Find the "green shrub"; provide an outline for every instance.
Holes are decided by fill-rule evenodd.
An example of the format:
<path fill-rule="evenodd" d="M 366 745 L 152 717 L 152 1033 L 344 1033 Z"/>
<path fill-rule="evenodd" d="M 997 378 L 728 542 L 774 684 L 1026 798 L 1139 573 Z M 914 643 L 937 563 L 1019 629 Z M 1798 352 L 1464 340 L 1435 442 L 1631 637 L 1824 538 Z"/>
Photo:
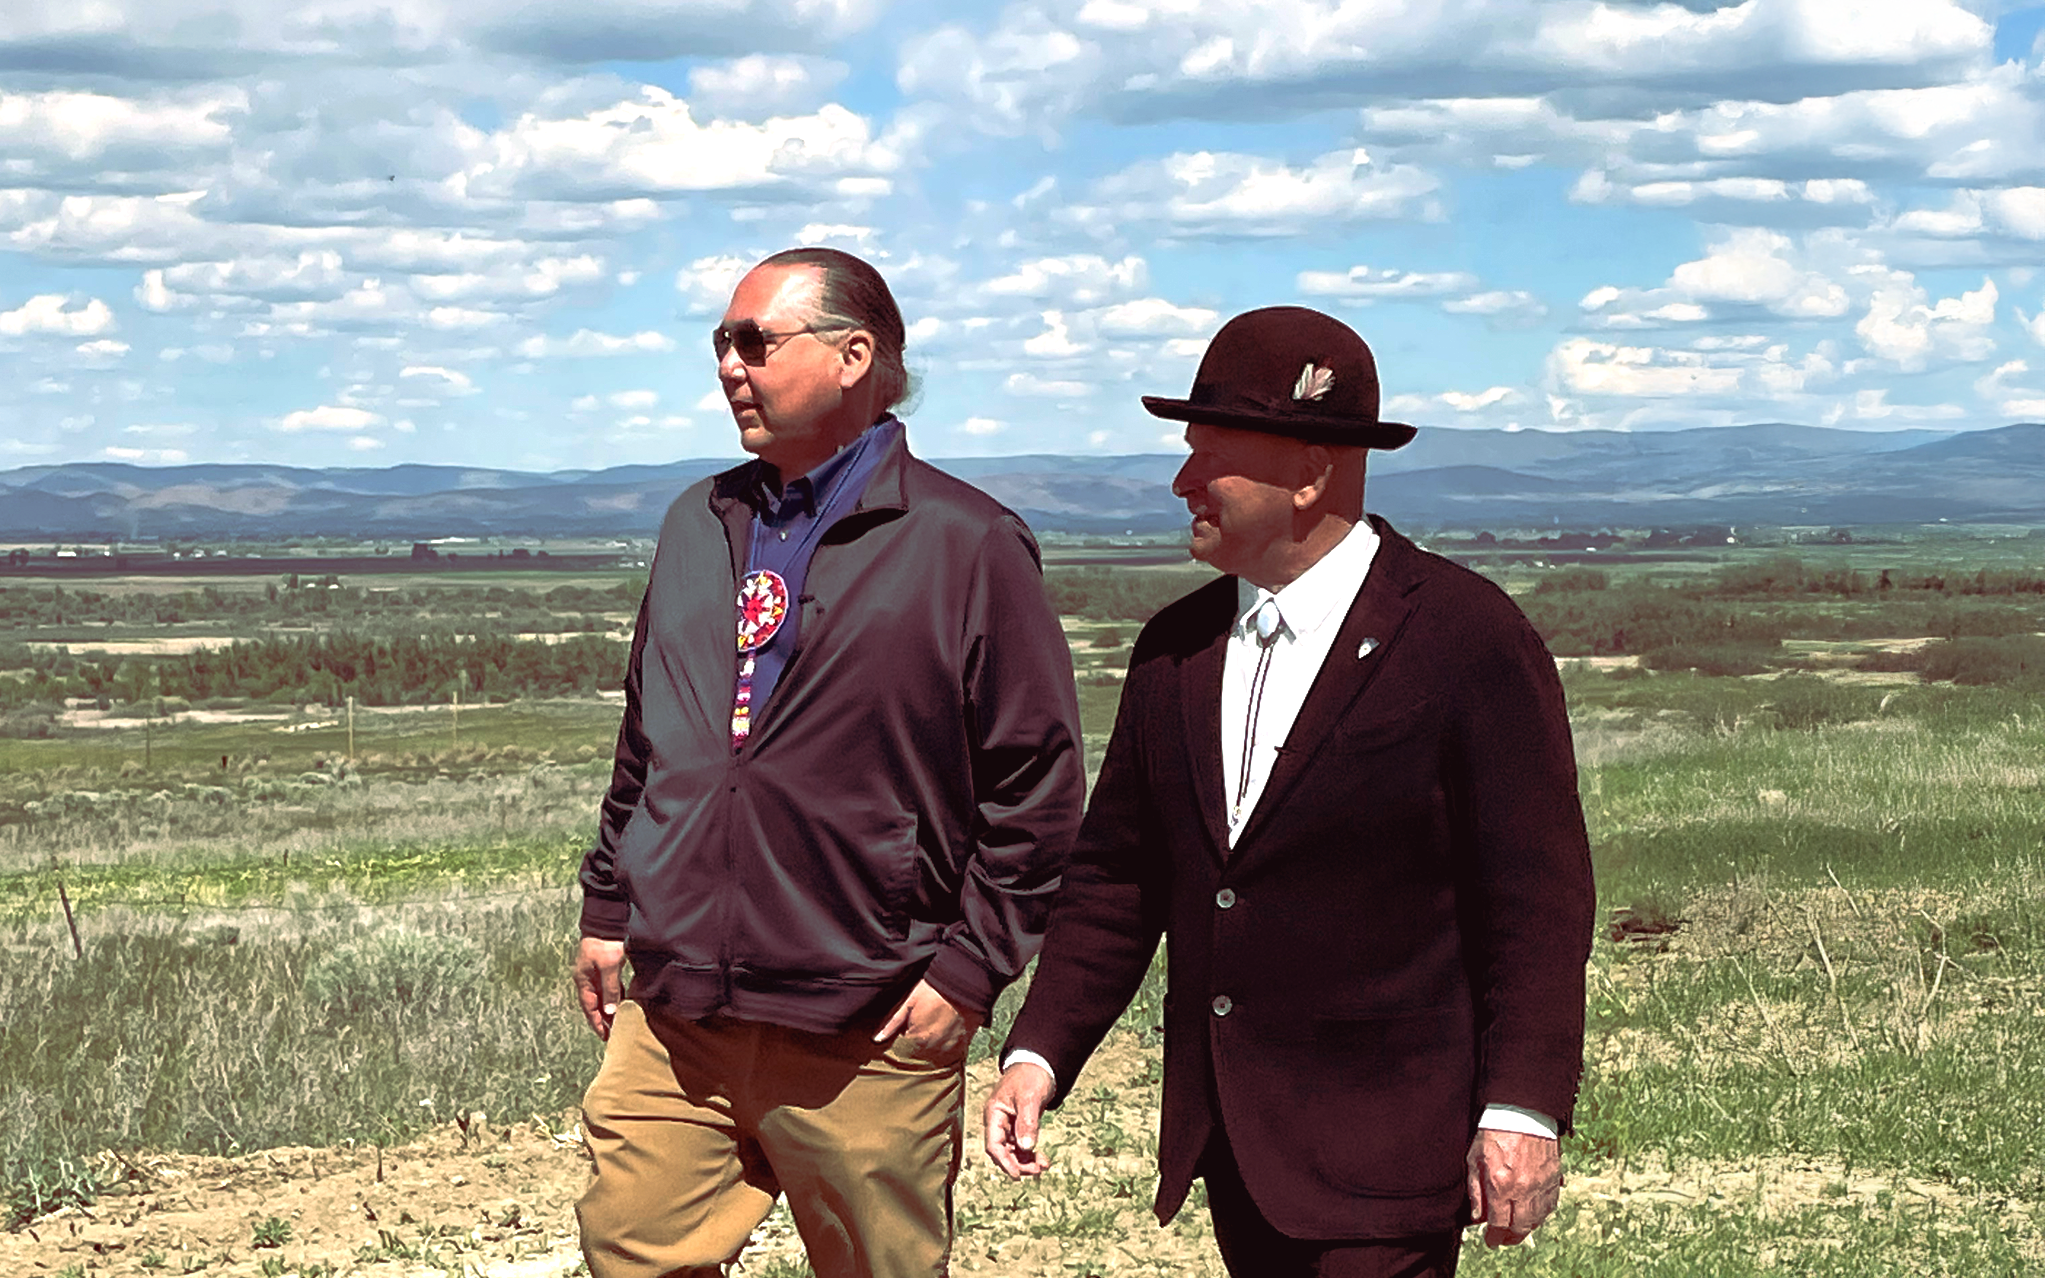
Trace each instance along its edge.
<path fill-rule="evenodd" d="M 1606 590 L 1609 583 L 1608 575 L 1602 570 L 1580 567 L 1572 567 L 1557 571 L 1541 579 L 1535 587 L 1534 594 L 1569 593 Z"/>
<path fill-rule="evenodd" d="M 2045 683 L 2045 636 L 2022 634 L 2002 637 L 1958 638 L 1927 646 L 1923 651 L 1922 677 L 1928 680 L 1953 682 L 1964 685 L 2036 686 Z"/>
<path fill-rule="evenodd" d="M 1871 690 L 1833 682 L 1812 674 L 1791 673 L 1774 680 L 1772 706 L 1778 727 L 1795 730 L 1811 730 L 1828 723 L 1845 722 L 1869 716 L 1876 707 Z"/>
<path fill-rule="evenodd" d="M 336 1017 L 352 1018 L 376 1008 L 398 1015 L 455 1001 L 476 994 L 488 971 L 481 946 L 460 933 L 426 933 L 404 928 L 394 928 L 340 945 L 314 963 L 305 976 L 304 987 L 307 997 Z"/>
<path fill-rule="evenodd" d="M 1754 675 L 1766 672 L 1781 655 L 1779 639 L 1766 642 L 1680 643 L 1654 648 L 1643 654 L 1642 663 L 1649 668 L 1660 670 L 1694 670 L 1703 675 L 1726 676 Z"/>
<path fill-rule="evenodd" d="M 88 1162 L 68 1157 L 59 1157 L 42 1163 L 12 1168 L 4 1189 L 4 1222 L 0 1227 L 12 1231 L 39 1217 L 67 1206 L 91 1205 L 109 1183 L 100 1170 Z"/>

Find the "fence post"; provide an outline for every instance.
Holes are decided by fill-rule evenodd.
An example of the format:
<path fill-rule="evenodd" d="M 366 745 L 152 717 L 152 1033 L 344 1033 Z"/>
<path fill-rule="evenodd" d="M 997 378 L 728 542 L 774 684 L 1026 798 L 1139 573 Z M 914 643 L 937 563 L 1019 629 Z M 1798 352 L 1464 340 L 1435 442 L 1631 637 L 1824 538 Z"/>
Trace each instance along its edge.
<path fill-rule="evenodd" d="M 57 878 L 56 882 L 75 957 L 82 962 L 82 944 L 71 904 L 61 878 Z"/>
<path fill-rule="evenodd" d="M 347 757 L 352 762 L 355 757 L 355 696 L 351 694 L 347 697 L 346 706 Z"/>

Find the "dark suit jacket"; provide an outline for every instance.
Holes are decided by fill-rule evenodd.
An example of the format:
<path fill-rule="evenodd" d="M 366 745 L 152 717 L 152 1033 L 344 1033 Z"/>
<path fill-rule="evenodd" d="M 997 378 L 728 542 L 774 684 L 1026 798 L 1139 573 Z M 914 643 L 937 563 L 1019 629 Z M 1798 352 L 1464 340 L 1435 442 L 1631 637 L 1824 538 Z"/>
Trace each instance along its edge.
<path fill-rule="evenodd" d="M 1183 1201 L 1216 1121 L 1222 1122 L 1247 1186 L 1270 1223 L 1299 1238 L 1369 1238 L 1455 1229 L 1465 1213 L 1465 1155 L 1484 1104 L 1516 1104 L 1569 1122 L 1581 1071 L 1585 967 L 1594 923 L 1591 869 L 1564 702 L 1552 658 L 1517 607 L 1489 581 L 1427 552 L 1374 519 L 1384 541 L 1234 850 L 1227 847 L 1218 708 L 1224 648 L 1236 605 L 1236 579 L 1226 577 L 1174 603 L 1146 626 L 1134 652 L 1112 739 L 1059 896 L 1030 993 L 1007 1042 L 1045 1055 L 1067 1092 L 1142 980 L 1161 934 L 1169 936 L 1158 1216 L 1167 1221 Z"/>

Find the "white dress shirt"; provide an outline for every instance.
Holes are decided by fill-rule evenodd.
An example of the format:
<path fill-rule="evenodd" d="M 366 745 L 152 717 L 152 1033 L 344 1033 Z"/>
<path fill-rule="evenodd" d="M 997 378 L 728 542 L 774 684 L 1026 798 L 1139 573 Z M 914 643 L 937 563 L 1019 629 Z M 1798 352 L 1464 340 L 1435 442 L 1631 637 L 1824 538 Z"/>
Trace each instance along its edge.
<path fill-rule="evenodd" d="M 1344 538 L 1298 577 L 1274 593 L 1238 577 L 1236 619 L 1229 636 L 1222 675 L 1221 736 L 1228 841 L 1231 849 L 1254 811 L 1282 746 L 1368 573 L 1381 540 L 1366 519 L 1355 524 Z M 1487 1105 L 1478 1126 L 1554 1138 L 1559 1126 L 1548 1116 L 1514 1106 Z M 1003 1058 L 1003 1069 L 1022 1061 L 1037 1065 L 1056 1078 L 1048 1062 L 1039 1054 L 1019 1047 Z M 1258 613 L 1273 602 L 1279 614 L 1275 630 L 1267 620 L 1268 639 L 1259 632 Z M 1369 660 L 1370 651 L 1335 654 L 1341 660 Z"/>
<path fill-rule="evenodd" d="M 1237 616 L 1225 652 L 1221 700 L 1221 741 L 1229 844 L 1231 848 L 1256 807 L 1283 744 L 1374 559 L 1380 540 L 1368 521 L 1358 522 L 1336 546 L 1275 594 L 1244 579 L 1237 578 Z M 1269 662 L 1259 690 L 1257 675 L 1265 653 L 1256 617 L 1268 600 L 1276 606 L 1280 620 L 1269 642 Z M 1257 705 L 1253 723 L 1250 713 L 1254 694 Z"/>

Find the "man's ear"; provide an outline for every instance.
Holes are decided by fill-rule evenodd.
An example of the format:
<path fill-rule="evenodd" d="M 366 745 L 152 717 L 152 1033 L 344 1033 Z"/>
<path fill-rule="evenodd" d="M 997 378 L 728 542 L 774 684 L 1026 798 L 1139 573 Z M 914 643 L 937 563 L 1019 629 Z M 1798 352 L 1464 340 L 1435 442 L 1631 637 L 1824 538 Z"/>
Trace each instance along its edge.
<path fill-rule="evenodd" d="M 1334 478 L 1335 466 L 1333 453 L 1326 447 L 1319 445 L 1309 445 L 1301 454 L 1301 484 L 1293 491 L 1293 500 L 1296 511 L 1305 512 L 1323 500 L 1327 495 Z"/>
<path fill-rule="evenodd" d="M 841 389 L 850 390 L 872 371 L 875 357 L 874 340 L 870 332 L 864 329 L 853 329 L 839 343 Z"/>

